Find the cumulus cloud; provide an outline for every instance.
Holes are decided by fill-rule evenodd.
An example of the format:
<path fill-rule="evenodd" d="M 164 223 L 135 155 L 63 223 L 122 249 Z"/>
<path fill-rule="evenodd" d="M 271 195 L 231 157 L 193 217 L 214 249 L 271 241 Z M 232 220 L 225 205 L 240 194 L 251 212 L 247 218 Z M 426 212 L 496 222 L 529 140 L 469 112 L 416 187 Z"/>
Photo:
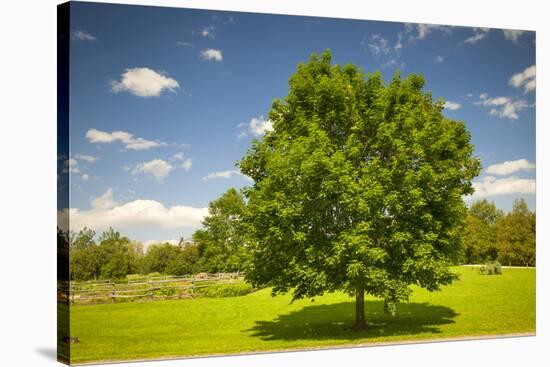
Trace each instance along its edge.
<path fill-rule="evenodd" d="M 444 57 L 440 55 L 438 55 L 434 58 L 434 62 L 437 64 L 442 63 L 444 61 Z"/>
<path fill-rule="evenodd" d="M 92 128 L 86 132 L 86 137 L 90 143 L 105 144 L 111 143 L 119 141 L 124 144 L 126 150 L 146 150 L 152 148 L 166 145 L 166 143 L 147 140 L 140 137 L 134 137 L 133 134 L 123 131 L 106 132 Z"/>
<path fill-rule="evenodd" d="M 474 33 L 475 34 L 470 37 L 464 40 L 464 43 L 469 44 L 474 44 L 480 41 L 485 38 L 490 30 L 489 28 L 473 28 Z"/>
<path fill-rule="evenodd" d="M 506 40 L 509 40 L 515 43 L 517 43 L 519 39 L 524 32 L 525 31 L 519 30 L 508 30 L 506 29 L 502 31 Z"/>
<path fill-rule="evenodd" d="M 87 42 L 91 42 L 96 41 L 96 37 L 87 32 L 79 30 L 78 30 L 71 32 L 71 40 L 76 41 Z"/>
<path fill-rule="evenodd" d="M 210 173 L 202 178 L 203 180 L 220 179 L 228 179 L 235 176 L 241 176 L 251 181 L 251 180 L 252 179 L 247 176 L 242 174 L 240 171 L 236 170 L 225 170 L 227 171 L 223 171 Z"/>
<path fill-rule="evenodd" d="M 144 174 L 152 176 L 160 182 L 162 182 L 170 173 L 174 168 L 171 164 L 161 159 L 154 159 L 147 162 L 138 163 L 134 168 L 132 172 L 133 175 Z"/>
<path fill-rule="evenodd" d="M 119 204 L 113 200 L 113 189 L 109 188 L 104 194 L 100 196 L 93 199 L 92 199 L 91 203 L 92 209 L 97 210 L 104 210 L 111 209 L 117 206 Z"/>
<path fill-rule="evenodd" d="M 83 174 L 81 177 L 81 179 L 85 181 L 89 180 L 90 176 L 87 174 Z"/>
<path fill-rule="evenodd" d="M 530 106 L 525 100 L 519 99 L 514 99 L 507 97 L 502 96 L 490 98 L 487 93 L 481 93 L 478 101 L 474 102 L 475 105 L 480 105 L 489 108 L 489 114 L 501 118 L 506 118 L 514 120 L 519 119 L 518 112 Z"/>
<path fill-rule="evenodd" d="M 190 158 L 186 158 L 182 152 L 176 153 L 173 157 L 174 160 L 180 161 L 179 166 L 186 172 L 188 172 L 192 167 L 192 161 Z"/>
<path fill-rule="evenodd" d="M 502 163 L 498 164 L 491 165 L 487 167 L 487 172 L 493 175 L 501 175 L 499 176 L 511 174 L 520 171 L 529 171 L 534 170 L 536 166 L 534 163 L 530 162 L 526 159 L 521 159 L 517 160 L 511 161 L 506 161 Z"/>
<path fill-rule="evenodd" d="M 268 119 L 264 119 L 262 115 L 258 118 L 254 117 L 247 123 L 242 123 L 237 126 L 242 129 L 241 134 L 240 132 L 239 137 L 245 137 L 249 135 L 249 134 L 256 137 L 259 137 L 263 135 L 267 132 L 273 130 L 272 122 Z"/>
<path fill-rule="evenodd" d="M 536 89 L 536 64 L 528 67 L 522 71 L 513 75 L 510 79 L 509 84 L 517 88 L 523 87 L 525 94 L 532 92 Z"/>
<path fill-rule="evenodd" d="M 189 206 L 178 205 L 166 207 L 160 202 L 153 200 L 139 199 L 124 203 L 119 203 L 113 200 L 113 191 L 110 189 L 100 197 L 92 201 L 92 208 L 88 210 L 82 210 L 75 208 L 58 212 L 61 220 L 70 220 L 71 229 L 77 231 L 85 227 L 101 230 L 111 227 L 118 229 L 141 227 L 147 226 L 151 227 L 172 228 L 196 228 L 200 227 L 202 219 L 208 214 L 208 208 L 197 208 Z"/>
<path fill-rule="evenodd" d="M 210 48 L 201 51 L 200 54 L 203 59 L 208 61 L 213 60 L 217 62 L 221 62 L 223 60 L 223 56 L 221 50 L 219 50 Z"/>
<path fill-rule="evenodd" d="M 493 176 L 486 176 L 472 183 L 472 185 L 475 191 L 471 196 L 471 198 L 477 198 L 510 194 L 534 194 L 536 191 L 536 186 L 535 179 L 526 179 L 513 176 L 504 178 L 497 178 Z"/>
<path fill-rule="evenodd" d="M 144 67 L 138 68 L 130 68 L 125 70 L 119 81 L 111 81 L 111 90 L 116 93 L 126 91 L 136 96 L 143 97 L 158 97 L 165 90 L 172 92 L 175 92 L 179 87 L 179 83 L 175 79 L 168 77 L 165 73 Z"/>
<path fill-rule="evenodd" d="M 453 110 L 457 110 L 462 107 L 460 103 L 450 101 L 446 101 L 444 104 L 444 108 L 446 109 Z"/>

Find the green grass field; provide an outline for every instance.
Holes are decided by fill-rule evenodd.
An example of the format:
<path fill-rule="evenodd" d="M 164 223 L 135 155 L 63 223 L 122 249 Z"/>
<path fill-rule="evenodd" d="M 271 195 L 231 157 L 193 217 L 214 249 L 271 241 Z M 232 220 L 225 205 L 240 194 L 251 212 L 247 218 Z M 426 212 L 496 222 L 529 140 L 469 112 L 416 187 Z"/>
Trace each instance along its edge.
<path fill-rule="evenodd" d="M 399 304 L 397 315 L 392 318 L 384 315 L 382 301 L 372 298 L 366 300 L 366 317 L 370 328 L 362 333 L 348 329 L 354 320 L 354 301 L 342 293 L 327 294 L 314 300 L 302 300 L 290 304 L 290 296 L 271 297 L 268 289 L 240 297 L 167 301 L 79 306 L 71 307 L 71 335 L 79 338 L 79 343 L 72 346 L 71 362 L 76 363 L 97 361 L 176 357 L 294 349 L 382 342 L 391 342 L 521 333 L 533 333 L 535 329 L 535 269 L 503 269 L 503 276 L 483 276 L 478 274 L 477 269 L 458 267 L 454 270 L 460 274 L 460 280 L 438 292 L 432 293 L 415 288 L 409 303 Z"/>

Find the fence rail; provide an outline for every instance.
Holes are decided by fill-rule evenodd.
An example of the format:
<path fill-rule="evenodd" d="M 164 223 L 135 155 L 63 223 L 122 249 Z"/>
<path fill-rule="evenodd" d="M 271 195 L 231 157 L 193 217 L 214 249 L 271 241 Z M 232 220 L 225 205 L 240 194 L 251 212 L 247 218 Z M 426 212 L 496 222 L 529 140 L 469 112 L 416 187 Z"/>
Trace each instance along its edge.
<path fill-rule="evenodd" d="M 133 299 L 137 301 L 145 299 L 150 300 L 195 298 L 201 289 L 221 284 L 229 285 L 242 283 L 243 275 L 239 273 L 222 273 L 210 274 L 202 273 L 202 274 L 183 276 L 174 276 L 146 277 L 135 279 L 130 279 L 124 282 L 108 280 L 94 281 L 82 281 L 84 282 L 71 281 L 69 285 L 69 298 L 71 304 L 83 304 L 112 303 L 126 301 Z"/>

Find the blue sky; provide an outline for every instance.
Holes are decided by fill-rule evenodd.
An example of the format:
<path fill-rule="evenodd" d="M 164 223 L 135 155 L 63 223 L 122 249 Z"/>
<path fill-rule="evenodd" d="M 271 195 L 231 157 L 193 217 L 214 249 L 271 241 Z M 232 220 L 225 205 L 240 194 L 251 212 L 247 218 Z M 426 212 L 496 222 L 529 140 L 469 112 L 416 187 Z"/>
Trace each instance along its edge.
<path fill-rule="evenodd" d="M 133 239 L 142 241 L 169 240 L 189 236 L 197 228 L 209 202 L 231 187 L 243 187 L 251 182 L 236 172 L 235 163 L 247 150 L 251 142 L 271 127 L 266 118 L 273 99 L 284 97 L 288 91 L 287 81 L 299 62 L 307 61 L 311 53 L 331 48 L 335 64 L 355 63 L 367 72 L 379 69 L 387 81 L 398 68 L 402 74 L 422 73 L 427 81 L 425 89 L 447 101 L 446 116 L 466 122 L 484 169 L 474 183 L 476 199 L 485 197 L 508 211 L 514 198 L 525 197 L 531 209 L 535 209 L 535 33 L 524 31 L 335 19 L 73 2 L 71 6 L 71 42 L 70 159 L 63 158 L 71 176 L 71 226 L 76 230 L 85 225 L 100 231 L 111 225 Z"/>

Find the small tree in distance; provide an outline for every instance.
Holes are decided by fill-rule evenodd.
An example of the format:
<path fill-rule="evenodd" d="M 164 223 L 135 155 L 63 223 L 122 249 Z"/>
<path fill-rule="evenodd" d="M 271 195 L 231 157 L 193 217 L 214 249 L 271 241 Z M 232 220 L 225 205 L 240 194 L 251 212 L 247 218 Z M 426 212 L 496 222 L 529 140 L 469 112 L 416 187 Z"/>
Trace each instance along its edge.
<path fill-rule="evenodd" d="M 433 291 L 457 278 L 447 267 L 459 253 L 459 235 L 467 210 L 461 196 L 473 193 L 471 181 L 479 172 L 479 160 L 472 157 L 473 149 L 465 123 L 443 117 L 443 101 L 433 102 L 430 94 L 423 91 L 424 79 L 418 74 L 401 79 L 398 73 L 386 87 L 379 72 L 366 75 L 354 65 L 331 65 L 331 52 L 325 50 L 320 60 L 314 53 L 308 63 L 299 65 L 297 71 L 290 79 L 290 92 L 283 101 L 274 101 L 269 117 L 274 129 L 254 144 L 239 164 L 241 171 L 254 180 L 254 185 L 244 191 L 248 201 L 244 217 L 252 259 L 245 276 L 255 285 L 271 285 L 273 295 L 291 291 L 294 299 L 314 297 L 329 291 L 344 290 L 356 299 L 355 328 L 365 329 L 364 296 L 370 294 L 384 299 L 386 312 L 394 313 L 397 302 L 408 299 L 411 283 Z"/>

